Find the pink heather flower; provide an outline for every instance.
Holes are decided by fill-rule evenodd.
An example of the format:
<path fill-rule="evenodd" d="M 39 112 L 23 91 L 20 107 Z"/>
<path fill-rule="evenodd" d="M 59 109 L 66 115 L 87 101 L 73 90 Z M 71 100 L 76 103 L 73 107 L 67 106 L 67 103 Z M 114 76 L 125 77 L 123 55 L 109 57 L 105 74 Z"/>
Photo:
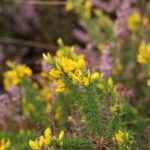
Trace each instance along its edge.
<path fill-rule="evenodd" d="M 121 96 L 129 99 L 130 98 L 134 97 L 134 93 L 132 89 L 128 89 L 125 87 L 126 86 L 121 83 L 120 83 L 116 85 L 116 89 L 117 91 L 120 95 Z"/>
<path fill-rule="evenodd" d="M 116 36 L 126 38 L 124 37 L 128 37 L 129 33 L 127 27 L 127 21 L 128 15 L 130 11 L 130 8 L 131 4 L 129 2 L 125 1 L 122 2 L 124 3 L 120 6 L 120 10 L 119 8 L 116 13 L 117 13 L 117 18 L 115 22 L 116 29 L 115 32 Z"/>
<path fill-rule="evenodd" d="M 11 86 L 9 90 L 9 94 L 10 92 L 12 102 L 17 103 L 15 104 L 19 104 L 20 99 L 19 88 L 16 86 Z"/>
<path fill-rule="evenodd" d="M 29 3 L 31 4 L 27 3 L 23 4 L 18 3 L 14 3 L 13 6 L 14 9 L 16 13 L 15 18 L 15 23 L 13 27 L 14 31 L 15 31 L 23 33 L 31 31 L 30 30 L 29 21 L 33 20 L 32 21 L 38 20 L 38 14 L 36 10 L 36 5 Z"/>
<path fill-rule="evenodd" d="M 19 113 L 19 103 L 16 103 L 16 100 L 18 100 L 18 96 L 15 95 L 15 93 L 17 93 L 16 89 L 13 89 L 12 91 L 13 95 L 10 94 L 12 93 L 6 94 L 1 94 L 0 97 L 0 125 L 1 129 L 5 130 L 9 130 L 18 131 L 19 128 L 24 126 L 23 121 L 24 121 L 24 117 Z M 15 127 L 14 125 L 15 123 Z M 16 99 L 13 99 L 14 98 Z"/>
<path fill-rule="evenodd" d="M 110 76 L 112 69 L 113 65 L 112 64 L 112 57 L 110 55 L 110 48 L 108 45 L 107 48 L 106 46 L 104 50 L 103 50 L 100 62 L 100 70 L 104 75 L 106 77 Z"/>
<path fill-rule="evenodd" d="M 95 6 L 108 13 L 111 13 L 115 11 L 119 6 L 121 2 L 120 0 L 112 0 L 108 1 L 98 0 L 91 0 L 94 6 Z"/>
<path fill-rule="evenodd" d="M 5 105 L 5 104 L 9 103 L 9 96 L 6 94 L 1 94 L 0 97 L 0 103 L 1 105 Z"/>
<path fill-rule="evenodd" d="M 72 33 L 74 37 L 82 43 L 86 43 L 90 42 L 90 38 L 87 33 L 84 32 L 78 29 L 73 29 Z"/>
<path fill-rule="evenodd" d="M 50 66 L 46 61 L 42 60 L 41 64 L 43 72 L 44 71 L 50 71 Z"/>

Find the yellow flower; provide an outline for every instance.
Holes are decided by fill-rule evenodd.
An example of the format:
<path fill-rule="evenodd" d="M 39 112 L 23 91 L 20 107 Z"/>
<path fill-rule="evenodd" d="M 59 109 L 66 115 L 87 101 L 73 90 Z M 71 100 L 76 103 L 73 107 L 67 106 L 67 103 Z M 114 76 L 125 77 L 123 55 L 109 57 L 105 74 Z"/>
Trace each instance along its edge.
<path fill-rule="evenodd" d="M 103 84 L 101 83 L 97 85 L 100 90 L 104 90 L 105 88 Z"/>
<path fill-rule="evenodd" d="M 79 69 L 84 69 L 85 67 L 85 61 L 83 59 L 79 59 L 77 63 L 78 70 Z"/>
<path fill-rule="evenodd" d="M 73 10 L 73 5 L 70 3 L 68 3 L 65 7 L 66 12 L 67 11 L 69 11 Z"/>
<path fill-rule="evenodd" d="M 59 37 L 57 41 L 58 45 L 62 45 L 63 43 L 62 38 Z"/>
<path fill-rule="evenodd" d="M 122 109 L 123 106 L 119 103 L 115 103 L 115 105 L 110 108 L 112 114 L 119 115 L 121 113 Z"/>
<path fill-rule="evenodd" d="M 52 69 L 51 69 L 49 73 L 51 77 L 55 78 L 59 78 L 62 73 L 60 70 Z"/>
<path fill-rule="evenodd" d="M 65 131 L 61 131 L 58 137 L 59 145 L 62 146 L 63 144 L 64 132 Z"/>
<path fill-rule="evenodd" d="M 74 84 L 78 84 L 79 80 L 80 81 L 79 77 L 75 74 L 71 73 L 73 74 L 70 74 L 70 76 L 72 79 L 72 83 Z"/>
<path fill-rule="evenodd" d="M 51 135 L 51 129 L 49 128 L 47 128 L 44 133 L 46 138 L 49 138 Z"/>
<path fill-rule="evenodd" d="M 64 131 L 61 131 L 58 138 L 60 141 L 64 138 Z"/>
<path fill-rule="evenodd" d="M 39 85 L 35 82 L 32 83 L 32 88 L 36 90 L 39 88 Z"/>
<path fill-rule="evenodd" d="M 84 5 L 85 6 L 85 10 L 84 15 L 86 17 L 90 17 L 91 13 L 92 3 L 91 2 L 87 0 Z"/>
<path fill-rule="evenodd" d="M 15 65 L 13 62 L 8 60 L 7 62 L 6 60 L 6 65 L 11 68 L 13 68 Z"/>
<path fill-rule="evenodd" d="M 113 87 L 113 81 L 111 77 L 109 77 L 108 80 L 108 85 L 111 87 Z"/>
<path fill-rule="evenodd" d="M 148 25 L 149 21 L 148 17 L 144 17 L 142 21 L 142 23 L 144 26 Z"/>
<path fill-rule="evenodd" d="M 51 129 L 49 128 L 47 128 L 44 133 L 44 136 L 40 136 L 39 138 L 34 141 L 33 140 L 29 140 L 29 145 L 32 150 L 41 150 L 44 145 L 46 149 L 47 148 L 48 148 L 49 145 L 51 141 Z"/>
<path fill-rule="evenodd" d="M 67 58 L 68 57 L 64 57 L 64 59 L 63 57 L 60 63 L 62 64 L 60 64 L 62 67 L 64 72 L 69 74 L 71 72 L 75 69 L 77 65 L 75 61 L 72 60 Z"/>
<path fill-rule="evenodd" d="M 91 80 L 87 77 L 83 77 L 82 84 L 87 87 L 89 85 L 90 81 Z"/>
<path fill-rule="evenodd" d="M 47 53 L 47 55 L 43 53 L 43 59 L 48 63 L 50 63 L 52 58 L 51 57 L 50 53 Z"/>
<path fill-rule="evenodd" d="M 98 72 L 94 72 L 96 73 L 93 73 L 91 77 L 91 81 L 98 80 L 96 79 L 100 78 L 100 74 Z"/>
<path fill-rule="evenodd" d="M 16 65 L 14 64 L 13 68 L 10 70 L 5 72 L 3 76 L 4 76 L 4 86 L 7 91 L 10 87 L 11 86 L 15 85 L 13 86 L 15 86 L 21 83 L 22 82 L 22 78 L 24 77 L 28 77 L 32 75 L 32 70 L 28 67 L 24 65 Z"/>
<path fill-rule="evenodd" d="M 30 68 L 26 67 L 24 67 L 24 74 L 27 76 L 31 76 L 32 74 L 32 70 Z"/>
<path fill-rule="evenodd" d="M 59 120 L 61 114 L 59 113 L 61 112 L 56 112 L 55 115 L 55 119 L 58 120 Z"/>
<path fill-rule="evenodd" d="M 99 9 L 95 9 L 94 12 L 97 17 L 101 16 L 103 14 L 101 10 Z"/>
<path fill-rule="evenodd" d="M 118 130 L 118 131 L 114 136 L 112 140 L 113 140 L 113 142 L 118 144 L 119 145 L 123 143 L 124 141 L 128 140 L 129 136 L 128 133 L 126 133 L 120 130 Z"/>
<path fill-rule="evenodd" d="M 32 150 L 42 150 L 43 148 L 43 147 L 47 149 L 48 149 L 48 150 L 53 148 L 53 145 L 49 145 L 51 144 L 51 141 L 57 141 L 60 146 L 62 146 L 63 142 L 64 135 L 64 131 L 61 131 L 58 137 L 54 136 L 51 135 L 51 129 L 49 128 L 47 128 L 44 133 L 44 136 L 42 135 L 37 139 L 34 141 L 33 140 L 29 140 L 29 145 Z"/>
<path fill-rule="evenodd" d="M 7 140 L 5 140 L 4 138 L 0 140 L 0 150 L 8 150 L 6 149 L 10 148 L 10 144 L 11 144 L 9 139 Z"/>
<path fill-rule="evenodd" d="M 64 91 L 65 89 L 65 85 L 60 79 L 59 81 L 55 81 L 56 87 L 57 85 L 56 92 L 59 93 L 60 93 Z"/>
<path fill-rule="evenodd" d="M 29 140 L 29 146 L 30 146 L 32 150 L 38 150 L 39 149 L 38 142 L 36 141 Z"/>
<path fill-rule="evenodd" d="M 148 79 L 147 84 L 149 87 L 150 85 L 150 79 Z"/>
<path fill-rule="evenodd" d="M 139 25 L 141 21 L 141 17 L 139 13 L 137 12 L 133 12 L 130 16 L 129 14 L 128 21 L 128 28 L 132 31 L 138 31 L 139 29 Z"/>
<path fill-rule="evenodd" d="M 139 47 L 139 54 L 137 56 L 137 61 L 141 64 L 146 64 L 150 59 L 150 44 L 147 44 L 143 41 L 142 41 Z"/>

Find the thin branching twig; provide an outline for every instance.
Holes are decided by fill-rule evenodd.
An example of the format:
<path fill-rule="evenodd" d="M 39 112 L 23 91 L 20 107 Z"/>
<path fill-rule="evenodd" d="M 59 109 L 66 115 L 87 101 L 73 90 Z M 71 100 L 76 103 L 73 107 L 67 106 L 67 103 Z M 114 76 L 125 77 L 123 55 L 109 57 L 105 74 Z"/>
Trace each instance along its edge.
<path fill-rule="evenodd" d="M 49 49 L 53 50 L 55 48 L 50 45 L 35 41 L 31 41 L 20 39 L 11 38 L 7 37 L 0 37 L 0 43 L 7 44 L 12 44 L 21 45 L 29 47 L 33 47 L 45 49 Z"/>
<path fill-rule="evenodd" d="M 38 1 L 32 0 L 27 1 L 25 0 L 17 0 L 15 1 L 7 1 L 4 3 L 14 3 L 27 4 L 40 5 L 66 5 L 67 2 L 63 1 L 46 1 L 36 0 Z"/>

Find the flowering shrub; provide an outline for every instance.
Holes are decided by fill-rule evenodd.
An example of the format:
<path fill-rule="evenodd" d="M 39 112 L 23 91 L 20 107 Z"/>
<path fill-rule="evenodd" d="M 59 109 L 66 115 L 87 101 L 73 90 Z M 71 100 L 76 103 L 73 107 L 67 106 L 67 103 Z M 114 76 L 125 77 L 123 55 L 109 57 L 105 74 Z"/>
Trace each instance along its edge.
<path fill-rule="evenodd" d="M 13 20 L 15 24 L 18 19 L 20 24 L 23 24 L 22 29 L 16 28 L 14 32 L 25 33 L 30 33 L 30 26 L 36 26 L 43 39 L 47 42 L 52 38 L 44 26 L 41 27 L 39 14 L 46 8 L 45 4 L 49 6 L 54 5 L 60 5 L 62 16 L 65 15 L 77 16 L 75 25 L 67 39 L 74 38 L 72 42 L 68 42 L 63 38 L 58 38 L 55 49 L 48 50 L 49 46 L 41 43 L 31 42 L 26 42 L 31 46 L 41 48 L 46 47 L 45 50 L 40 50 L 33 54 L 26 49 L 18 57 L 19 52 L 16 52 L 15 58 L 8 59 L 10 53 L 8 48 L 4 53 L 4 44 L 0 50 L 1 71 L 0 100 L 0 150 L 57 150 L 61 149 L 68 150 L 138 150 L 150 149 L 149 109 L 150 96 L 148 91 L 150 86 L 150 36 L 149 38 L 150 28 L 149 10 L 150 4 L 148 1 L 127 0 L 115 0 L 111 1 L 95 0 L 75 0 L 57 1 L 37 1 L 19 2 L 26 3 L 22 7 L 14 1 L 12 4 L 19 14 Z M 41 18 L 47 22 L 49 17 L 45 17 Z M 52 35 L 55 42 L 58 35 Z"/>

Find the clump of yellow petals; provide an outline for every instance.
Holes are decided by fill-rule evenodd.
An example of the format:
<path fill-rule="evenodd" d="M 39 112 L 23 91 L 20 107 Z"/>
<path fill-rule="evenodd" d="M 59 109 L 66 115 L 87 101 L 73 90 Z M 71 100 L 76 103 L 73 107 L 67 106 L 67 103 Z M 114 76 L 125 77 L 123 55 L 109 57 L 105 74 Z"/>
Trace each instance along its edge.
<path fill-rule="evenodd" d="M 61 131 L 58 137 L 58 140 L 61 147 L 63 144 L 64 132 L 65 131 Z"/>
<path fill-rule="evenodd" d="M 47 63 L 51 62 L 51 57 L 50 53 L 44 54 L 43 52 L 43 58 Z"/>
<path fill-rule="evenodd" d="M 8 140 L 2 139 L 0 141 L 0 150 L 8 150 L 9 147 L 10 149 L 10 145 L 11 143 L 9 139 Z"/>
<path fill-rule="evenodd" d="M 139 47 L 139 54 L 137 56 L 137 61 L 141 64 L 146 64 L 150 59 L 150 44 L 146 44 L 145 41 L 142 41 Z"/>
<path fill-rule="evenodd" d="M 114 135 L 112 139 L 114 143 L 118 144 L 119 145 L 123 143 L 129 139 L 129 134 L 120 130 L 118 130 L 118 132 Z"/>
<path fill-rule="evenodd" d="M 148 17 L 144 16 L 143 21 L 142 19 L 142 24 L 145 26 L 149 25 L 149 21 Z"/>
<path fill-rule="evenodd" d="M 79 79 L 79 84 L 85 86 L 85 87 L 89 86 L 89 84 L 96 80 L 101 78 L 102 76 L 103 75 L 97 72 L 92 73 L 88 70 L 86 74 L 81 74 L 80 72 L 77 76 Z"/>
<path fill-rule="evenodd" d="M 49 73 L 51 77 L 55 79 L 55 80 L 60 78 L 64 76 L 65 76 L 65 74 L 69 76 L 72 80 L 73 84 L 80 84 L 87 87 L 90 83 L 91 82 L 100 78 L 100 74 L 97 72 L 93 73 L 93 74 L 89 71 L 88 71 L 85 73 L 83 73 L 85 69 L 85 61 L 82 59 L 75 61 L 66 57 L 62 57 L 62 58 L 55 59 L 56 65 L 56 67 L 51 69 Z M 59 82 L 55 82 L 58 88 L 57 89 L 56 88 L 57 92 L 62 92 L 64 90 L 65 84 L 64 86 L 63 82 L 57 81 Z"/>
<path fill-rule="evenodd" d="M 141 64 L 146 65 L 148 69 L 149 67 L 150 59 L 150 43 L 146 44 L 145 41 L 142 41 L 140 45 L 138 50 L 139 52 L 137 56 L 137 62 Z M 150 79 L 148 79 L 147 82 L 147 86 L 150 86 Z M 150 75 L 150 73 L 149 69 L 148 70 L 148 74 L 147 72 L 149 78 Z"/>
<path fill-rule="evenodd" d="M 29 145 L 32 150 L 39 150 L 44 149 L 42 148 L 48 149 L 52 147 L 52 144 L 51 144 L 53 140 L 57 141 L 60 146 L 61 146 L 63 145 L 64 131 L 61 131 L 59 135 L 58 136 L 58 137 L 52 135 L 52 132 L 50 128 L 47 128 L 44 133 L 44 135 L 42 135 L 37 139 L 35 141 L 31 140 L 29 140 Z"/>
<path fill-rule="evenodd" d="M 41 150 L 42 148 L 43 147 L 48 148 L 51 141 L 51 129 L 49 128 L 47 128 L 44 133 L 44 137 L 43 135 L 39 137 L 39 139 L 34 140 L 36 141 L 30 140 L 29 141 L 29 145 L 32 150 Z"/>
<path fill-rule="evenodd" d="M 128 18 L 128 29 L 132 31 L 138 31 L 140 28 L 140 26 L 144 27 L 149 28 L 149 18 L 146 16 L 141 17 L 141 16 L 139 12 L 134 12 L 130 14 Z"/>
<path fill-rule="evenodd" d="M 150 86 L 150 79 L 148 79 L 147 84 L 147 86 Z"/>
<path fill-rule="evenodd" d="M 139 13 L 137 12 L 133 12 L 133 13 L 129 15 L 128 20 L 128 29 L 132 31 L 138 31 L 139 29 L 139 25 L 141 21 L 142 18 L 141 17 Z"/>
<path fill-rule="evenodd" d="M 86 2 L 85 0 L 84 6 L 85 10 L 83 15 L 85 16 L 83 17 L 90 17 L 91 15 L 92 2 L 88 0 Z"/>
<path fill-rule="evenodd" d="M 68 11 L 68 12 L 73 10 L 74 9 L 73 4 L 68 2 L 65 7 L 65 10 Z"/>
<path fill-rule="evenodd" d="M 59 80 L 55 80 L 54 83 L 56 86 L 56 93 L 62 93 L 65 89 L 65 85 L 63 81 Z"/>
<path fill-rule="evenodd" d="M 6 71 L 3 75 L 4 77 L 4 86 L 7 91 L 10 87 L 11 86 L 15 86 L 21 83 L 22 82 L 22 78 L 25 77 L 30 77 L 32 74 L 32 70 L 30 68 L 25 65 L 17 65 L 12 63 L 10 66 L 10 62 L 9 65 L 10 67 L 11 65 L 11 70 Z"/>
<path fill-rule="evenodd" d="M 112 114 L 115 115 L 120 115 L 122 111 L 123 107 L 124 106 L 120 103 L 115 102 L 117 103 L 113 104 L 115 105 L 110 108 Z"/>

